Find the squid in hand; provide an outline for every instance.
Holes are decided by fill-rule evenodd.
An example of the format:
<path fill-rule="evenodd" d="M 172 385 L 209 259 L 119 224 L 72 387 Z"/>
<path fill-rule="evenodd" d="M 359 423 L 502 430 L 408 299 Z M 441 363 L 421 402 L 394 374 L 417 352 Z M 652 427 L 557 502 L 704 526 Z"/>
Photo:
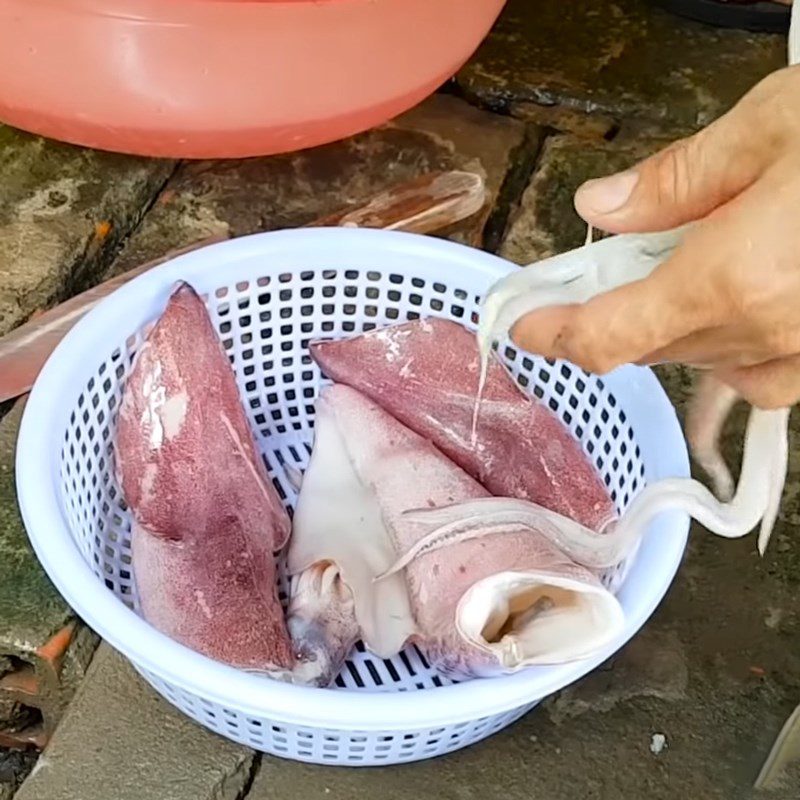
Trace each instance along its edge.
<path fill-rule="evenodd" d="M 700 464 L 708 471 L 719 497 L 715 496 L 700 483 L 689 479 L 668 479 L 645 487 L 619 521 L 608 523 L 599 537 L 563 515 L 549 515 L 552 538 L 578 561 L 594 567 L 608 566 L 625 557 L 653 517 L 667 509 L 683 510 L 720 536 L 743 537 L 761 522 L 758 544 L 761 554 L 765 551 L 776 519 L 787 471 L 789 408 L 770 411 L 751 408 L 746 437 L 744 463 L 737 491 L 719 451 L 717 442 L 724 420 L 737 396 L 710 376 L 704 378 L 690 410 L 688 426 L 690 444 Z M 687 227 L 661 233 L 620 235 L 586 245 L 505 277 L 493 286 L 484 301 L 478 333 L 481 362 L 481 385 L 476 402 L 481 405 L 483 390 L 490 367 L 493 343 L 508 337 L 511 327 L 524 315 L 545 306 L 580 303 L 633 280 L 643 279 L 664 262 L 681 242 Z M 429 542 L 417 546 L 422 550 L 467 535 L 472 526 L 512 521 L 520 525 L 527 514 L 539 522 L 543 510 L 519 497 L 486 501 L 479 510 L 475 504 L 435 512 L 415 511 L 415 519 L 436 517 L 441 529 L 429 532 Z M 408 552 L 404 557 L 406 562 L 414 555 Z"/>

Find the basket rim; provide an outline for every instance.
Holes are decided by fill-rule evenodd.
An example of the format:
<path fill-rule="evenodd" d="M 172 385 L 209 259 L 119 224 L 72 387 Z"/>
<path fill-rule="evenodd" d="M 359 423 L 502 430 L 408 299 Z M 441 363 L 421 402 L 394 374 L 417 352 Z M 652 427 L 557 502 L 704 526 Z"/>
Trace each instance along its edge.
<path fill-rule="evenodd" d="M 247 716 L 271 718 L 296 725 L 337 730 L 413 730 L 442 727 L 500 714 L 540 699 L 568 685 L 598 666 L 634 636 L 663 599 L 678 569 L 688 539 L 689 516 L 677 511 L 660 516 L 642 540 L 638 556 L 618 596 L 625 607 L 625 629 L 616 642 L 594 657 L 569 664 L 528 669 L 509 676 L 465 682 L 424 691 L 425 703 L 409 703 L 406 692 L 375 692 L 295 686 L 250 674 L 205 657 L 158 632 L 107 590 L 80 553 L 61 507 L 58 463 L 52 449 L 63 440 L 64 422 L 74 405 L 57 401 L 88 382 L 97 357 L 97 331 L 115 330 L 143 298 L 163 298 L 177 279 L 203 279 L 255 257 L 265 261 L 265 272 L 285 272 L 303 258 L 324 259 L 324 268 L 359 268 L 359 260 L 376 268 L 383 258 L 433 261 L 449 275 L 485 273 L 486 286 L 517 268 L 509 261 L 464 245 L 420 235 L 364 229 L 320 228 L 266 232 L 221 242 L 181 255 L 139 276 L 104 299 L 73 328 L 51 355 L 32 389 L 24 411 L 17 448 L 16 471 L 18 502 L 31 545 L 47 574 L 72 609 L 107 642 L 143 670 L 180 689 Z M 639 441 L 644 425 L 655 430 L 649 451 L 648 478 L 689 476 L 689 459 L 677 414 L 651 369 L 625 365 L 602 378 L 609 392 L 637 398 L 640 407 L 624 407 Z"/>

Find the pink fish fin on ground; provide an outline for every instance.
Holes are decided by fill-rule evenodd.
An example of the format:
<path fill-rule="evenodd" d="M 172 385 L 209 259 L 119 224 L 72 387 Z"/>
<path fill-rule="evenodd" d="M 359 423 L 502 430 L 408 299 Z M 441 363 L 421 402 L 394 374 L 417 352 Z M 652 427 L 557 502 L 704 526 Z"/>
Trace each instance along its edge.
<path fill-rule="evenodd" d="M 135 521 L 132 543 L 134 579 L 143 616 L 157 629 L 201 653 L 239 668 L 285 678 L 293 665 L 291 645 L 277 591 L 277 574 L 273 552 L 290 533 L 290 521 L 256 448 L 230 364 L 202 300 L 188 284 L 180 284 L 172 294 L 163 313 L 139 351 L 123 393 L 115 439 L 115 463 L 121 488 Z"/>
<path fill-rule="evenodd" d="M 736 391 L 719 381 L 711 374 L 701 375 L 694 394 L 689 404 L 686 417 L 686 433 L 692 456 L 709 477 L 715 493 L 719 499 L 727 502 L 733 498 L 735 485 L 733 478 L 720 450 L 720 441 L 723 428 L 732 408 L 738 399 Z"/>
<path fill-rule="evenodd" d="M 288 551 L 288 569 L 293 578 L 288 623 L 296 650 L 315 660 L 301 669 L 308 680 L 322 685 L 335 678 L 356 639 L 360 636 L 371 651 L 382 657 L 390 657 L 398 652 L 415 630 L 407 588 L 401 575 L 375 586 L 374 576 L 389 566 L 395 557 L 395 550 L 374 491 L 365 474 L 353 464 L 351 447 L 370 448 L 370 430 L 357 430 L 358 441 L 344 437 L 340 429 L 340 415 L 352 398 L 337 386 L 323 391 L 316 405 L 315 440 L 310 462 L 303 479 L 295 513 L 293 534 Z"/>
<path fill-rule="evenodd" d="M 479 174 L 461 171 L 427 173 L 406 183 L 397 185 L 375 195 L 359 207 L 344 210 L 315 221 L 312 226 L 367 227 L 420 233 L 429 233 L 446 228 L 477 213 L 483 207 L 486 197 L 485 181 Z"/>

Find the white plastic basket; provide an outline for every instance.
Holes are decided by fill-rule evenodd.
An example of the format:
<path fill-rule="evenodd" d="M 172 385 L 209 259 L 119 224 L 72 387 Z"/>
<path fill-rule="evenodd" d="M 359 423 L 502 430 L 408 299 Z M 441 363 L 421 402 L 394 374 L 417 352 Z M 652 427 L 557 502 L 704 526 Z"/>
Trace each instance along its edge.
<path fill-rule="evenodd" d="M 654 522 L 627 573 L 610 577 L 626 614 L 626 634 L 602 655 L 570 665 L 533 668 L 513 676 L 454 684 L 436 675 L 414 647 L 386 663 L 360 650 L 353 654 L 334 689 L 304 689 L 242 672 L 206 658 L 163 636 L 138 616 L 130 553 L 130 521 L 112 470 L 114 427 L 125 379 L 146 328 L 158 317 L 176 280 L 185 279 L 207 296 L 211 316 L 230 354 L 254 431 L 270 468 L 282 461 L 304 467 L 312 441 L 313 403 L 322 379 L 306 350 L 309 338 L 342 336 L 419 315 L 445 316 L 474 327 L 479 295 L 514 266 L 482 252 L 437 239 L 372 230 L 318 229 L 267 233 L 210 246 L 157 267 L 114 293 L 81 321 L 56 350 L 35 384 L 23 419 L 18 450 L 17 477 L 20 506 L 33 547 L 51 579 L 75 611 L 108 642 L 124 654 L 161 695 L 203 725 L 235 741 L 271 754 L 311 762 L 358 766 L 407 762 L 447 753 L 480 740 L 513 722 L 541 699 L 590 671 L 628 640 L 653 612 L 672 580 L 685 546 L 689 520 L 682 514 L 665 514 Z M 554 363 L 502 348 L 514 376 L 559 415 L 594 460 L 621 511 L 645 481 L 688 474 L 688 457 L 674 411 L 650 370 L 626 367 L 600 380 L 564 363 Z M 289 505 L 296 498 L 281 469 L 271 469 Z"/>

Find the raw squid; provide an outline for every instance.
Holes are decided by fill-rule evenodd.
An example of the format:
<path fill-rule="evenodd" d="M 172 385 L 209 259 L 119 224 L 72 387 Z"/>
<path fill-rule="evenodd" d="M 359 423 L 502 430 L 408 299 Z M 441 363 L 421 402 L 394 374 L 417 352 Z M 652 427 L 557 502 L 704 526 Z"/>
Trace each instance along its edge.
<path fill-rule="evenodd" d="M 481 412 L 473 439 L 473 414 L 478 383 L 479 355 L 474 335 L 461 325 L 442 319 L 433 318 L 385 328 L 346 340 L 311 343 L 311 354 L 326 374 L 334 380 L 361 391 L 397 419 L 430 441 L 493 494 L 529 500 L 597 530 L 614 518 L 615 509 L 600 478 L 578 444 L 548 408 L 523 393 L 500 363 L 490 358 Z"/>
<path fill-rule="evenodd" d="M 629 543 L 643 532 L 644 522 L 665 508 L 683 509 L 713 532 L 726 537 L 746 535 L 761 521 L 758 548 L 763 555 L 774 525 L 785 481 L 787 465 L 788 408 L 775 411 L 751 410 L 745 449 L 751 468 L 742 472 L 739 487 L 734 496 L 732 481 L 717 444 L 723 422 L 736 398 L 735 393 L 712 378 L 704 379 L 689 413 L 688 436 L 699 463 L 706 468 L 721 499 L 733 498 L 728 505 L 721 503 L 695 481 L 666 481 L 647 488 L 624 515 L 610 540 L 594 536 L 595 558 L 604 561 L 600 554 L 617 542 Z M 492 342 L 505 339 L 514 323 L 524 315 L 544 306 L 587 302 L 593 296 L 645 277 L 668 258 L 681 242 L 687 227 L 661 233 L 620 235 L 586 245 L 526 269 L 514 272 L 493 286 L 484 301 L 478 333 L 482 377 L 490 373 Z M 474 508 L 448 511 L 447 527 L 430 536 L 432 542 L 453 531 L 458 513 L 474 512 Z M 560 522 L 560 536 L 573 535 L 575 525 Z M 479 521 L 483 524 L 500 509 L 483 510 Z M 589 554 L 583 553 L 582 563 L 590 563 Z M 504 514 L 512 513 L 509 499 Z"/>
<path fill-rule="evenodd" d="M 124 391 L 117 427 L 116 464 L 119 480 L 133 516 L 132 553 L 137 591 L 143 616 L 160 631 L 210 657 L 244 669 L 285 678 L 293 666 L 293 653 L 277 592 L 274 552 L 285 546 L 291 523 L 258 455 L 242 406 L 232 369 L 201 300 L 191 287 L 183 283 L 174 291 L 163 314 L 143 344 Z"/>
<path fill-rule="evenodd" d="M 402 575 L 373 585 L 374 578 L 390 566 L 396 557 L 396 551 L 369 476 L 359 475 L 350 448 L 370 444 L 371 429 L 365 425 L 354 442 L 345 441 L 337 412 L 350 398 L 343 386 L 325 390 L 316 402 L 315 439 L 309 466 L 303 478 L 293 521 L 293 535 L 288 552 L 287 567 L 292 579 L 287 623 L 296 647 L 308 662 L 305 675 L 307 682 L 327 686 L 337 675 L 346 656 L 359 638 L 378 656 L 388 658 L 400 651 L 415 629 L 408 593 Z"/>
<path fill-rule="evenodd" d="M 317 404 L 316 439 L 312 460 L 302 485 L 289 554 L 289 570 L 296 574 L 297 594 L 291 599 L 290 627 L 307 633 L 307 641 L 297 638 L 300 651 L 321 650 L 320 684 L 331 678 L 359 629 L 368 648 L 385 657 L 398 652 L 409 639 L 421 645 L 436 669 L 454 676 L 487 676 L 536 664 L 558 663 L 588 656 L 614 642 L 623 629 L 623 613 L 616 599 L 603 587 L 594 572 L 573 563 L 538 530 L 513 525 L 455 545 L 447 551 L 422 554 L 403 572 L 375 581 L 400 555 L 426 534 L 428 527 L 408 518 L 406 510 L 421 507 L 433 508 L 488 497 L 486 490 L 421 436 L 417 435 L 363 395 L 343 385 L 325 388 Z M 320 621 L 315 610 L 332 604 L 342 611 Z M 325 573 L 334 566 L 337 574 Z"/>

